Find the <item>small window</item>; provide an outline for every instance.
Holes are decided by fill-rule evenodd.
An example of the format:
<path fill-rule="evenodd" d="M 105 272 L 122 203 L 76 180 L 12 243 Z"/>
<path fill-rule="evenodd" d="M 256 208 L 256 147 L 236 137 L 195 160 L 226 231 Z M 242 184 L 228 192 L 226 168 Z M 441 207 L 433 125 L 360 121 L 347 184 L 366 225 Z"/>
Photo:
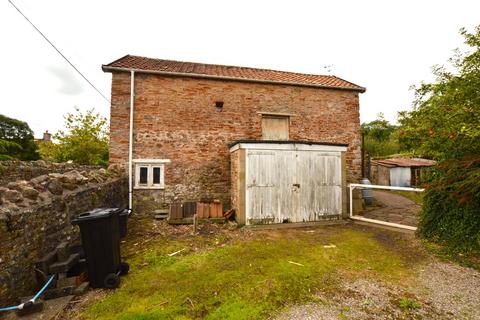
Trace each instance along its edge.
<path fill-rule="evenodd" d="M 170 161 L 165 159 L 163 160 L 134 160 L 135 164 L 135 189 L 164 189 L 164 164 Z"/>
<path fill-rule="evenodd" d="M 148 167 L 140 167 L 140 171 L 139 184 L 142 185 L 147 185 L 148 181 Z"/>
<path fill-rule="evenodd" d="M 160 184 L 160 178 L 161 168 L 159 167 L 153 167 L 153 184 Z"/>

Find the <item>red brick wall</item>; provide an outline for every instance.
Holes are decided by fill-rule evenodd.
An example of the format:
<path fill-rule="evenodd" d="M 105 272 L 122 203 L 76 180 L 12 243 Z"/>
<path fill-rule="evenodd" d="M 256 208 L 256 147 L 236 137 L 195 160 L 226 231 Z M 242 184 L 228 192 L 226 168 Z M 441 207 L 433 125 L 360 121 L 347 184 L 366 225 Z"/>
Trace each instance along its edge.
<path fill-rule="evenodd" d="M 261 111 L 294 113 L 290 125 L 290 139 L 343 143 L 349 144 L 347 155 L 347 173 L 349 181 L 359 181 L 361 173 L 359 106 L 358 92 L 349 91 L 240 82 L 140 74 L 136 74 L 135 81 L 134 142 L 133 158 L 171 159 L 171 163 L 165 165 L 165 191 L 137 191 L 137 199 L 148 195 L 161 204 L 177 199 L 181 200 L 207 198 L 221 199 L 227 209 L 230 201 L 230 164 L 228 144 L 239 139 L 261 139 Z M 130 73 L 113 73 L 112 84 L 110 163 L 126 165 L 128 160 L 128 142 L 130 79 Z M 223 109 L 217 110 L 214 101 L 224 101 Z"/>

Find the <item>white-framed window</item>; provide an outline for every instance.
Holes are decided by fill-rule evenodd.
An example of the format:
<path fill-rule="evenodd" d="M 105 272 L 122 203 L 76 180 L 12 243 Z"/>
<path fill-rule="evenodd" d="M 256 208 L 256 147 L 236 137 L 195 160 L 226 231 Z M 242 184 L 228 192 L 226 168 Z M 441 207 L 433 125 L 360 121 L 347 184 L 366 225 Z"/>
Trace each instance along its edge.
<path fill-rule="evenodd" d="M 171 161 L 167 159 L 137 159 L 133 160 L 134 164 L 134 174 L 135 180 L 134 189 L 164 189 L 165 185 L 164 179 L 165 173 L 165 163 L 169 163 Z"/>

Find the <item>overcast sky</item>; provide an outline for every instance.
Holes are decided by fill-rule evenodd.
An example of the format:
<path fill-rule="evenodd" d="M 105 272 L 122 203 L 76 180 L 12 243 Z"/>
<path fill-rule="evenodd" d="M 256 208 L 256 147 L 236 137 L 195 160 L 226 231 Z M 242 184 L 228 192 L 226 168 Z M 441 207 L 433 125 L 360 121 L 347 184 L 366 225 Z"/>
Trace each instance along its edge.
<path fill-rule="evenodd" d="M 156 58 L 255 67 L 316 74 L 333 74 L 367 88 L 367 92 L 361 95 L 361 121 L 372 121 L 380 111 L 391 121 L 395 120 L 397 111 L 410 108 L 413 95 L 409 86 L 432 80 L 431 65 L 444 63 L 452 54 L 452 49 L 463 46 L 463 40 L 457 31 L 462 27 L 472 30 L 475 25 L 480 24 L 480 1 L 367 1 L 245 1 L 86 1 L 12 0 L 24 13 L 106 96 L 110 97 L 111 76 L 102 72 L 101 66 L 127 54 L 141 55 Z M 28 122 L 38 138 L 46 130 L 55 132 L 63 127 L 63 115 L 78 105 L 82 110 L 93 107 L 108 118 L 109 104 L 96 92 L 68 65 L 6 0 L 0 3 L 0 60 L 2 64 L 0 113 Z"/>

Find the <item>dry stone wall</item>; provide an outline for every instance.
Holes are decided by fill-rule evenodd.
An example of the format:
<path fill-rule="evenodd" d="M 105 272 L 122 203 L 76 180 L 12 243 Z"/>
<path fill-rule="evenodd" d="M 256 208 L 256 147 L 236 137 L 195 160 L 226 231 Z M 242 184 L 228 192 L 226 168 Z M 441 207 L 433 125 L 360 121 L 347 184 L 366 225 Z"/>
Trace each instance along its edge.
<path fill-rule="evenodd" d="M 34 266 L 35 262 L 55 248 L 61 242 L 67 241 L 72 245 L 80 243 L 78 227 L 72 225 L 71 220 L 79 214 L 97 207 L 124 207 L 127 203 L 127 178 L 122 174 L 96 168 L 81 167 L 72 165 L 67 172 L 56 172 L 38 175 L 29 180 L 22 180 L 10 181 L 0 186 L 0 305 L 15 302 L 19 297 L 31 294 L 37 289 L 39 285 L 36 280 Z M 24 168 L 36 167 L 31 163 L 20 163 Z M 41 165 L 43 170 L 47 167 L 60 167 L 49 163 Z M 22 171 L 16 168 L 17 173 Z"/>
<path fill-rule="evenodd" d="M 32 161 L 9 160 L 7 161 L 0 161 L 0 186 L 3 186 L 12 181 L 25 180 L 30 180 L 38 176 L 53 173 L 64 173 L 72 170 L 83 171 L 85 170 L 90 171 L 94 169 L 100 169 L 101 167 L 86 166 L 70 163 L 54 163 L 42 160 Z"/>

